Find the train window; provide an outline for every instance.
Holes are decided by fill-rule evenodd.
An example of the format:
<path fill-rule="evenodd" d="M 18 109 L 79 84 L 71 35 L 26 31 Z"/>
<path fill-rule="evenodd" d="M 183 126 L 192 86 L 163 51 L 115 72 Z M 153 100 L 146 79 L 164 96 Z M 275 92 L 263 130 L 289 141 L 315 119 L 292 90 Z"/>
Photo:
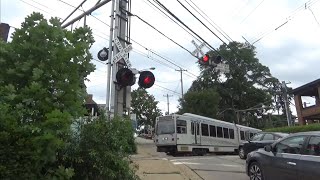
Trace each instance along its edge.
<path fill-rule="evenodd" d="M 224 138 L 230 139 L 229 138 L 229 133 L 228 128 L 223 128 L 223 132 Z"/>
<path fill-rule="evenodd" d="M 177 125 L 176 128 L 177 126 L 177 133 L 180 134 L 187 134 L 187 122 L 184 120 L 178 120 L 176 121 Z"/>
<path fill-rule="evenodd" d="M 202 136 L 209 136 L 208 125 L 209 124 L 203 124 L 202 122 L 201 126 Z"/>
<path fill-rule="evenodd" d="M 245 135 L 244 131 L 240 131 L 240 134 L 241 140 L 245 140 Z"/>
<path fill-rule="evenodd" d="M 234 139 L 234 129 L 229 129 L 230 139 Z"/>
<path fill-rule="evenodd" d="M 217 137 L 221 137 L 222 139 L 223 135 L 222 127 L 217 127 Z"/>
<path fill-rule="evenodd" d="M 191 132 L 193 136 L 194 134 L 195 129 L 194 126 L 194 122 L 191 122 Z"/>
<path fill-rule="evenodd" d="M 197 123 L 197 135 L 200 135 L 200 132 L 199 123 Z"/>
<path fill-rule="evenodd" d="M 209 126 L 210 130 L 210 136 L 212 137 L 216 137 L 216 127 L 211 125 Z"/>

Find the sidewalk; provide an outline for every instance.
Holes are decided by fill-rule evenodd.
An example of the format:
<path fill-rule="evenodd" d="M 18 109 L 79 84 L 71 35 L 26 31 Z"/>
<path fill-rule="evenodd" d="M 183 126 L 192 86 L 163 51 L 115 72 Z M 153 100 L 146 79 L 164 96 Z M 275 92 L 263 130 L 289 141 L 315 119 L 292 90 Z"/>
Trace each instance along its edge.
<path fill-rule="evenodd" d="M 141 139 L 137 138 L 137 154 L 132 156 L 133 162 L 139 166 L 137 174 L 142 180 L 201 180 L 201 178 L 191 170 L 183 164 L 179 165 L 174 165 L 165 157 L 167 157 L 164 153 L 160 153 L 156 152 L 156 148 L 152 141 L 153 140 L 149 140 Z"/>

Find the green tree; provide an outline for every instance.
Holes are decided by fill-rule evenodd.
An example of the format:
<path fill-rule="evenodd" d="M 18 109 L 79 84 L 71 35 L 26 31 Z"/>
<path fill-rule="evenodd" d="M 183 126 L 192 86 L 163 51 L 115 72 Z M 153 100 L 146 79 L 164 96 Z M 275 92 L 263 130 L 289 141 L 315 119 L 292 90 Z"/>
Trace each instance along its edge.
<path fill-rule="evenodd" d="M 94 66 L 90 62 L 92 57 L 89 50 L 94 41 L 90 28 L 80 28 L 76 29 L 72 32 L 61 28 L 61 24 L 57 18 L 51 18 L 48 22 L 40 13 L 34 13 L 25 19 L 20 28 L 13 33 L 12 42 L 8 43 L 0 42 L 0 65 L 1 69 L 0 74 L 0 179 L 50 179 L 54 178 L 63 179 L 69 179 L 73 174 L 72 169 L 66 168 L 58 161 L 61 157 L 70 133 L 70 126 L 73 120 L 83 115 L 85 113 L 83 106 L 86 94 L 84 83 L 87 75 L 94 70 Z"/>
<path fill-rule="evenodd" d="M 220 100 L 220 99 L 219 95 L 215 89 L 205 89 L 207 90 L 195 91 L 189 91 L 184 95 L 184 99 L 183 100 L 181 99 L 179 100 L 180 104 L 179 112 L 180 114 L 187 113 L 193 113 L 195 114 L 213 118 L 216 118 L 218 109 L 218 104 Z"/>
<path fill-rule="evenodd" d="M 274 92 L 273 87 L 280 82 L 271 75 L 269 68 L 261 64 L 256 56 L 255 48 L 247 44 L 236 42 L 230 42 L 228 45 L 224 44 L 217 49 L 218 53 L 223 56 L 223 62 L 229 65 L 230 71 L 229 73 L 224 73 L 220 71 L 215 71 L 213 67 L 207 67 L 199 66 L 202 71 L 199 77 L 193 83 L 189 91 L 198 91 L 216 88 L 219 95 L 221 97 L 219 103 L 219 112 L 223 112 L 220 118 L 228 121 L 232 121 L 236 119 L 236 114 L 232 111 L 227 111 L 227 109 L 239 110 L 254 107 L 261 107 L 262 105 L 268 106 L 272 105 L 272 99 Z M 266 110 L 259 110 L 249 111 L 256 116 L 262 115 Z M 213 55 L 215 52 L 208 52 Z M 196 108 L 199 106 L 192 105 Z M 244 119 L 241 116 L 240 119 Z"/>
<path fill-rule="evenodd" d="M 142 88 L 137 88 L 139 89 L 133 90 L 131 94 L 132 98 L 131 104 L 132 112 L 133 113 L 137 115 L 138 125 L 139 127 L 143 125 L 151 125 L 153 128 L 155 125 L 155 120 L 157 116 L 161 116 L 162 115 L 161 111 L 157 106 L 159 102 L 155 100 L 154 96 L 149 94 L 146 90 Z"/>
<path fill-rule="evenodd" d="M 136 152 L 136 146 L 134 142 L 133 130 L 130 120 L 116 117 L 110 121 L 106 121 L 106 119 L 103 115 L 93 119 L 89 118 L 83 118 L 78 120 L 73 123 L 73 135 L 70 141 L 69 141 L 67 150 L 64 155 L 63 162 L 65 162 L 65 167 L 71 164 L 75 174 L 72 178 L 76 180 L 81 179 L 96 179 L 117 180 L 121 179 L 126 180 L 133 180 L 138 178 L 135 175 L 134 168 L 130 164 L 130 160 L 128 155 Z"/>

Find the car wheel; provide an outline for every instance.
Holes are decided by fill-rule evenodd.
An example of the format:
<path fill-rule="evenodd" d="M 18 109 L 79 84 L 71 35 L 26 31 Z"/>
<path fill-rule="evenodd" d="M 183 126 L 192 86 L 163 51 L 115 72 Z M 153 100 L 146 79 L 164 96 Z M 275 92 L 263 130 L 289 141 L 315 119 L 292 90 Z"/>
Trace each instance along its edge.
<path fill-rule="evenodd" d="M 241 147 L 240 146 L 239 151 L 238 153 L 240 158 L 242 159 L 246 159 L 246 157 L 243 147 Z"/>
<path fill-rule="evenodd" d="M 254 162 L 250 164 L 249 169 L 249 174 L 250 180 L 264 180 L 263 173 L 263 172 L 260 165 L 256 162 Z"/>

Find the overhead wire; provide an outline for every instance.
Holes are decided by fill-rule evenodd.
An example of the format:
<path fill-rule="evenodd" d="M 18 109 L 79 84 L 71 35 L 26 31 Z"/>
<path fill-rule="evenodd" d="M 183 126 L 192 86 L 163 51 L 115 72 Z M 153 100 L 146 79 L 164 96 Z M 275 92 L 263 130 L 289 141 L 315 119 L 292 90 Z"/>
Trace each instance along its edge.
<path fill-rule="evenodd" d="M 207 14 L 202 10 L 191 0 L 188 0 L 194 5 L 192 5 L 186 0 L 185 0 L 190 7 L 191 7 L 202 17 L 214 28 L 225 38 L 229 41 L 231 41 L 232 43 L 233 40 L 226 32 L 222 30 L 223 29 L 219 27 Z M 202 15 L 203 13 L 204 15 L 204 16 Z M 196 8 L 193 7 L 195 6 Z"/>
<path fill-rule="evenodd" d="M 180 95 L 182 94 L 176 91 L 172 90 L 171 90 L 162 86 L 161 86 L 157 84 L 153 84 L 156 86 L 171 92 L 175 93 L 179 95 Z"/>
<path fill-rule="evenodd" d="M 241 24 L 255 11 L 264 1 L 265 0 L 262 0 L 249 14 L 239 23 Z"/>
<path fill-rule="evenodd" d="M 297 14 L 298 13 L 303 10 L 307 8 L 312 6 L 320 0 L 310 0 L 305 3 L 304 3 L 292 12 L 290 14 L 285 20 L 285 21 L 281 23 L 282 24 L 276 26 L 276 28 L 268 28 L 270 29 L 264 32 L 260 33 L 260 35 L 257 35 L 255 39 L 251 41 L 253 43 L 251 43 L 252 45 L 258 42 L 265 37 L 275 31 L 277 31 L 277 30 L 285 25 L 294 18 Z"/>
<path fill-rule="evenodd" d="M 147 0 L 152 6 L 150 6 L 145 0 L 143 1 L 151 7 L 154 6 L 152 7 L 154 7 L 163 14 L 165 15 L 165 17 L 169 18 L 173 23 L 177 25 L 190 35 L 199 42 L 202 42 L 198 39 L 200 38 L 198 38 L 187 30 L 187 29 L 178 23 L 171 17 L 161 9 L 149 0 Z"/>
<path fill-rule="evenodd" d="M 143 44 L 139 43 L 133 39 L 131 37 L 131 40 L 152 53 L 161 58 L 178 67 L 178 68 L 182 68 L 181 66 L 174 63 L 166 58 L 165 58 L 158 53 L 156 53 L 156 52 L 149 49 L 141 45 Z M 91 14 L 89 15 L 93 17 L 96 19 L 100 22 L 104 24 L 109 27 L 111 26 L 98 18 Z M 56 0 L 59 1 L 71 7 L 75 7 L 74 8 L 76 7 L 62 0 Z M 186 72 L 192 75 L 193 76 L 197 77 L 196 75 L 188 71 Z M 181 47 L 190 52 L 191 54 L 192 56 L 192 54 L 189 50 L 185 49 L 187 48 Z M 78 10 L 82 11 L 84 10 L 79 9 Z M 102 36 L 97 35 L 97 36 L 101 37 Z M 104 39 L 108 40 L 109 39 L 104 38 Z M 184 68 L 182 69 L 187 69 L 185 68 Z M 190 75 L 188 76 L 192 77 Z M 107 34 L 106 36 L 108 36 Z M 189 74 L 185 74 L 187 75 Z"/>
<path fill-rule="evenodd" d="M 195 32 L 187 25 L 174 14 L 165 6 L 160 2 L 157 0 L 152 0 L 155 2 L 168 13 L 173 17 L 181 24 L 187 28 L 188 30 L 194 34 L 206 44 L 214 51 L 220 55 L 219 51 L 218 51 L 213 47 L 204 39 Z"/>
<path fill-rule="evenodd" d="M 139 16 L 135 14 L 133 14 L 127 11 L 127 14 L 128 12 L 129 16 L 133 16 L 138 18 L 139 20 L 143 22 L 156 31 L 160 34 L 165 37 L 172 42 L 178 46 L 186 51 L 192 56 L 196 58 L 197 58 L 196 56 L 192 54 L 192 52 L 187 49 L 180 44 L 175 41 L 156 28 L 148 22 L 143 19 Z"/>
<path fill-rule="evenodd" d="M 54 15 L 46 11 L 42 10 L 42 9 L 35 6 L 24 1 L 25 0 L 19 0 L 37 9 L 47 13 L 53 16 Z M 181 95 L 181 94 L 177 92 L 161 86 L 156 84 L 154 85 L 157 86 L 168 91 L 175 93 L 179 95 Z M 111 26 L 106 23 L 102 21 L 98 18 L 93 15 L 90 14 L 90 16 L 94 17 L 96 19 L 106 25 L 110 27 Z M 76 7 L 62 0 L 57 0 L 63 2 L 65 4 L 75 8 Z M 93 60 L 102 64 L 106 64 L 94 58 L 92 58 Z M 96 35 L 102 38 L 104 37 L 101 36 L 97 34 L 94 35 Z M 80 9 L 79 9 L 81 11 L 85 11 Z M 190 75 L 186 74 L 187 75 L 191 77 Z M 174 68 L 170 67 L 173 69 L 176 69 Z M 104 39 L 109 40 L 105 38 L 104 38 Z M 42 5 L 42 6 L 46 7 L 43 5 Z M 41 3 L 36 3 L 39 4 Z M 100 71 L 103 72 L 105 71 Z M 48 9 L 50 9 L 49 7 Z M 149 59 L 151 59 L 150 57 Z M 159 62 L 161 62 L 160 60 Z"/>

